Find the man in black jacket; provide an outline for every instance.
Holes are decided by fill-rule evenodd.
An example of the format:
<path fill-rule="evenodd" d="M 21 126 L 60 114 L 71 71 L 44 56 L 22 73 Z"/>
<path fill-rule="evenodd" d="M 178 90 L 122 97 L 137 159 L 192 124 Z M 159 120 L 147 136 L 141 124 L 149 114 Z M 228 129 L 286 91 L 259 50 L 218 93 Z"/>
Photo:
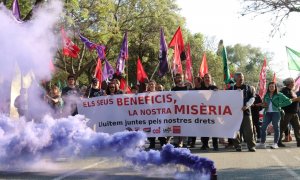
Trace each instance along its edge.
<path fill-rule="evenodd" d="M 255 87 L 251 86 L 252 89 L 255 95 L 255 100 L 252 106 L 251 107 L 251 112 L 253 124 L 254 133 L 256 136 L 257 143 L 258 142 L 260 142 L 260 137 L 261 139 L 260 134 L 261 134 L 260 132 L 260 128 L 259 113 L 262 109 L 262 106 L 260 105 L 262 102 L 262 100 L 260 96 L 256 93 L 254 92 L 256 92 Z"/>
<path fill-rule="evenodd" d="M 236 83 L 234 86 L 230 87 L 230 90 L 242 90 L 244 95 L 242 111 L 243 111 L 243 119 L 241 125 L 240 130 L 243 134 L 243 135 L 248 147 L 248 149 L 251 153 L 256 151 L 255 147 L 256 143 L 254 139 L 253 126 L 251 112 L 251 108 L 250 108 L 253 103 L 255 99 L 254 97 L 254 93 L 249 85 L 244 84 L 244 76 L 243 74 L 238 72 L 239 73 L 235 73 L 234 78 Z M 241 139 L 240 134 L 238 131 L 236 139 L 233 140 L 233 143 L 236 149 L 236 151 L 240 151 L 242 150 L 241 145 Z"/>
<path fill-rule="evenodd" d="M 88 98 L 92 98 L 94 97 L 103 96 L 105 94 L 103 90 L 99 88 L 99 83 L 97 78 L 93 78 L 92 81 L 91 87 L 87 90 L 87 92 L 85 96 Z"/>
<path fill-rule="evenodd" d="M 290 122 L 294 130 L 294 134 L 296 138 L 297 143 L 297 147 L 300 147 L 300 125 L 299 118 L 297 113 L 298 109 L 298 106 L 299 102 L 294 102 L 288 106 L 283 107 L 282 109 L 284 110 L 285 114 L 283 119 L 281 120 L 280 125 L 280 136 L 278 144 L 279 147 L 285 147 L 285 146 L 282 142 L 283 133 L 287 128 L 287 127 Z M 297 96 L 295 92 L 293 91 L 295 83 L 294 79 L 292 78 L 288 78 L 283 81 L 285 86 L 281 91 L 284 95 L 291 99 L 297 98 Z"/>

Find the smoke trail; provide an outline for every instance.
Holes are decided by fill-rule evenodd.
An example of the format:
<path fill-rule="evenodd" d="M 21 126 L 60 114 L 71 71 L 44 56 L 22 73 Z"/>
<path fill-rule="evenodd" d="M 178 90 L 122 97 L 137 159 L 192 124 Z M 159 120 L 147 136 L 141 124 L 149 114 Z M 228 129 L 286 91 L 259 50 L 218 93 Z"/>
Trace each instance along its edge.
<path fill-rule="evenodd" d="M 32 71 L 35 76 L 38 80 L 50 78 L 50 70 L 48 67 L 49 61 L 53 58 L 57 48 L 57 40 L 53 32 L 53 28 L 59 17 L 59 15 L 62 11 L 62 5 L 60 1 L 54 0 L 41 8 L 36 9 L 34 13 L 31 21 L 23 23 L 17 22 L 12 16 L 11 12 L 2 5 L 0 5 L 0 36 L 1 42 L 0 46 L 1 62 L 2 66 L 0 66 L 0 76 L 6 79 L 10 79 L 14 75 L 16 63 L 20 66 L 22 73 L 26 74 Z"/>
<path fill-rule="evenodd" d="M 206 158 L 202 158 L 198 156 L 191 154 L 190 150 L 183 148 L 174 148 L 174 146 L 169 144 L 168 144 L 163 147 L 163 148 L 161 152 L 160 151 L 156 151 L 150 150 L 149 152 L 143 151 L 137 152 L 133 154 L 129 155 L 126 158 L 131 161 L 135 164 L 142 165 L 153 164 L 159 166 L 159 165 L 170 164 L 179 164 L 184 165 L 190 168 L 195 171 L 199 172 L 203 174 L 214 174 L 216 173 L 216 169 L 214 166 L 214 162 Z"/>
<path fill-rule="evenodd" d="M 205 158 L 201 158 L 192 154 L 188 149 L 178 149 L 169 144 L 163 147 L 162 151 L 157 151 L 151 150 L 147 152 L 140 148 L 144 143 L 146 139 L 146 135 L 141 132 L 122 132 L 111 135 L 104 133 L 96 133 L 86 126 L 86 121 L 83 116 L 79 115 L 72 117 L 57 119 L 47 116 L 43 119 L 41 123 L 25 122 L 23 118 L 18 121 L 13 121 L 4 115 L 0 115 L 0 164 L 6 164 L 8 169 L 14 168 L 26 164 L 31 164 L 39 160 L 44 157 L 56 158 L 61 156 L 68 157 L 87 157 L 92 155 L 109 157 L 122 157 L 126 160 L 141 166 L 145 166 L 149 164 L 153 164 L 157 166 L 169 164 L 179 164 L 184 165 L 197 172 L 204 174 L 215 174 L 216 170 L 213 162 Z"/>
<path fill-rule="evenodd" d="M 57 36 L 55 35 L 53 30 L 60 16 L 59 15 L 62 11 L 62 3 L 58 0 L 52 0 L 38 8 L 34 9 L 32 17 L 30 21 L 21 23 L 15 20 L 10 10 L 6 9 L 6 7 L 0 4 L 0 52 L 1 65 L 0 68 L 0 85 L 6 87 L 0 91 L 0 100 L 1 106 L 9 102 L 13 102 L 19 87 L 14 90 L 14 96 L 10 100 L 11 90 L 11 83 L 19 69 L 22 77 L 28 74 L 34 74 L 34 84 L 33 82 L 29 88 L 27 85 L 28 91 L 28 98 L 30 107 L 28 107 L 30 116 L 33 117 L 37 115 L 43 115 L 50 110 L 41 97 L 39 96 L 44 93 L 37 85 L 41 80 L 50 79 L 51 75 L 51 71 L 49 67 L 49 61 L 53 59 L 57 49 Z M 3 106 L 0 110 L 2 112 L 7 112 L 9 108 Z"/>
<path fill-rule="evenodd" d="M 39 96 L 43 93 L 34 83 L 28 91 L 30 97 L 30 105 L 31 115 L 36 117 L 41 123 L 26 122 L 25 119 L 13 120 L 5 115 L 0 114 L 0 157 L 1 169 L 9 169 L 14 170 L 15 167 L 21 167 L 25 164 L 31 164 L 37 162 L 44 157 L 48 157 L 52 159 L 60 156 L 67 157 L 87 157 L 92 155 L 103 156 L 118 156 L 130 161 L 134 164 L 145 166 L 149 164 L 153 164 L 158 166 L 166 164 L 181 164 L 201 173 L 207 174 L 214 173 L 215 169 L 212 161 L 192 155 L 187 149 L 176 149 L 170 145 L 166 145 L 161 152 L 152 150 L 148 152 L 144 151 L 140 148 L 144 143 L 146 139 L 145 134 L 140 132 L 122 132 L 111 135 L 103 133 L 96 133 L 86 126 L 86 121 L 84 117 L 79 116 L 57 119 L 47 116 L 42 119 L 43 112 L 48 112 L 47 108 Z M 53 58 L 57 47 L 57 39 L 53 32 L 53 28 L 58 19 L 59 15 L 62 10 L 62 5 L 60 1 L 52 0 L 48 5 L 34 11 L 32 21 L 19 24 L 13 19 L 11 12 L 2 5 L 0 5 L 0 56 L 1 62 L 0 71 L 1 83 L 9 83 L 15 73 L 15 66 L 18 65 L 24 75 L 31 71 L 35 76 L 37 82 L 51 76 L 48 66 L 48 62 Z M 0 98 L 6 99 L 7 94 L 0 92 Z"/>
<path fill-rule="evenodd" d="M 46 157 L 54 158 L 62 156 L 67 157 L 86 157 L 91 155 L 104 156 L 119 156 L 126 153 L 129 150 L 135 149 L 143 144 L 146 138 L 145 134 L 138 132 L 122 132 L 111 135 L 104 133 L 96 133 L 86 126 L 84 117 L 79 115 L 78 116 L 59 119 L 54 119 L 50 116 L 46 116 L 41 123 L 26 122 L 23 118 L 17 121 L 12 120 L 4 115 L 0 115 L 0 163 L 9 165 L 7 168 L 13 168 L 21 164 L 28 163 L 30 164 L 40 160 L 41 158 Z"/>

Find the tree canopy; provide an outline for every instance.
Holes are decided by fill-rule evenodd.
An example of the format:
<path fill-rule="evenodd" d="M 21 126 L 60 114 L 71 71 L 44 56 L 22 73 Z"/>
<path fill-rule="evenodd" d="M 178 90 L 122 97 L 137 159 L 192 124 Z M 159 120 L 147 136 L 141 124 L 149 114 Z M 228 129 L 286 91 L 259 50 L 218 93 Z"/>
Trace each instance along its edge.
<path fill-rule="evenodd" d="M 247 15 L 252 14 L 259 15 L 270 14 L 272 15 L 271 20 L 273 28 L 270 34 L 272 36 L 281 29 L 280 28 L 280 27 L 283 22 L 288 18 L 291 13 L 299 13 L 300 11 L 300 1 L 298 0 L 280 0 L 276 1 L 272 0 L 243 0 L 243 10 L 241 11 L 241 15 Z"/>
<path fill-rule="evenodd" d="M 80 40 L 78 36 L 79 32 L 93 42 L 105 45 L 107 59 L 114 67 L 120 50 L 124 32 L 128 31 L 128 50 L 129 48 L 128 73 L 129 84 L 136 84 L 136 63 L 139 56 L 149 77 L 153 74 L 158 64 L 160 28 L 163 27 L 167 42 L 168 44 L 179 25 L 183 32 L 185 44 L 190 43 L 193 73 L 197 77 L 203 54 L 206 53 L 209 70 L 215 82 L 219 87 L 223 87 L 223 76 L 222 59 L 215 53 L 217 45 L 211 42 L 208 43 L 204 35 L 200 33 L 192 34 L 185 26 L 185 20 L 180 14 L 180 10 L 175 0 L 103 0 L 99 1 L 91 0 L 65 0 L 63 14 L 55 29 L 58 33 L 63 26 L 64 28 L 75 44 L 79 45 L 80 49 L 79 58 L 64 57 L 60 48 L 57 53 L 54 59 L 54 64 L 56 68 L 56 72 L 52 80 L 55 84 L 60 79 L 64 79 L 69 74 L 75 74 L 78 78 L 80 84 L 89 84 L 95 68 L 97 60 L 97 53 L 86 49 L 84 45 Z M 238 71 L 245 73 L 246 81 L 254 85 L 258 82 L 258 76 L 264 57 L 273 58 L 267 53 L 258 48 L 236 44 L 237 45 L 227 47 L 229 61 L 229 65 L 231 73 Z M 19 0 L 21 15 L 24 20 L 30 20 L 33 9 L 46 0 Z M 153 79 L 164 85 L 168 90 L 172 85 L 172 78 L 170 73 L 160 79 L 156 72 Z M 1 0 L 10 9 L 13 1 L 14 0 Z M 169 48 L 169 62 L 171 62 L 173 50 Z M 183 68 L 185 65 L 185 61 L 183 61 Z"/>

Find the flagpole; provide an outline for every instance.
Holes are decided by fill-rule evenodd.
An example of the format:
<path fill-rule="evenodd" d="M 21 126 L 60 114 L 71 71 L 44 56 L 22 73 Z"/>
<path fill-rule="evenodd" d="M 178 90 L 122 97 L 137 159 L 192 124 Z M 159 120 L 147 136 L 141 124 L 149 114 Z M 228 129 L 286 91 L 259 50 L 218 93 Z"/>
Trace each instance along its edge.
<path fill-rule="evenodd" d="M 125 92 L 125 94 L 128 88 L 128 72 L 129 62 L 127 59 L 126 73 L 126 79 Z M 126 59 L 125 62 L 126 64 Z"/>
<path fill-rule="evenodd" d="M 172 83 L 173 82 L 172 86 L 175 86 L 174 74 L 172 73 L 174 73 L 174 69 L 172 67 L 169 69 L 171 69 L 170 73 L 171 72 Z M 172 58 L 173 60 L 174 57 L 174 52 Z M 169 63 L 169 66 L 171 66 L 174 64 L 170 65 Z"/>
<path fill-rule="evenodd" d="M 152 79 L 154 75 L 157 71 L 159 66 L 159 63 L 158 63 L 152 75 L 151 76 L 150 80 L 152 80 Z"/>

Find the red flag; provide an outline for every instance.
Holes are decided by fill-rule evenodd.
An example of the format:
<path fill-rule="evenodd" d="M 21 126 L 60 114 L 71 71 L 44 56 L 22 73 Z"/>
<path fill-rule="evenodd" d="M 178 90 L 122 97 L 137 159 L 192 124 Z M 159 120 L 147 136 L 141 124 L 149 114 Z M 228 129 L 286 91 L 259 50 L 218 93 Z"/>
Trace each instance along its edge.
<path fill-rule="evenodd" d="M 124 78 L 121 78 L 120 81 L 120 89 L 124 91 L 125 93 L 130 94 L 131 94 L 131 91 L 126 82 Z"/>
<path fill-rule="evenodd" d="M 180 58 L 181 60 L 185 60 L 186 58 L 185 51 L 184 47 L 185 48 L 182 34 L 181 29 L 179 26 L 173 37 L 170 43 L 169 44 L 169 48 L 172 47 L 176 47 L 177 45 L 179 53 L 180 54 Z"/>
<path fill-rule="evenodd" d="M 102 64 L 100 59 L 98 57 L 97 64 L 95 70 L 95 74 L 94 75 L 96 79 L 97 77 L 99 84 L 99 88 L 101 86 L 102 80 Z"/>
<path fill-rule="evenodd" d="M 174 54 L 173 59 L 174 57 L 173 62 L 173 66 L 172 70 L 173 68 L 173 73 L 176 73 L 174 74 L 178 73 L 182 74 L 183 70 L 182 69 L 182 64 L 180 58 L 180 54 L 178 48 L 178 46 L 175 46 Z"/>
<path fill-rule="evenodd" d="M 204 53 L 203 56 L 201 64 L 199 71 L 199 75 L 200 77 L 204 77 L 205 74 L 208 73 L 208 66 L 206 57 L 206 53 Z"/>
<path fill-rule="evenodd" d="M 171 41 L 168 46 L 170 49 L 170 47 L 174 47 L 173 68 L 173 72 L 182 74 L 182 69 L 181 60 L 185 60 L 186 58 L 185 52 L 184 49 L 184 43 L 182 34 L 181 29 L 179 26 L 173 37 Z"/>
<path fill-rule="evenodd" d="M 145 71 L 144 70 L 144 69 L 140 60 L 140 58 L 138 58 L 137 63 L 137 81 L 143 83 L 146 81 L 144 80 L 149 78 L 148 77 Z"/>
<path fill-rule="evenodd" d="M 264 94 L 265 96 L 266 90 L 266 78 L 267 64 L 266 59 L 265 57 L 263 64 L 260 74 L 260 80 L 259 84 L 260 90 L 259 88 L 259 93 L 258 93 L 261 98 L 263 98 Z"/>
<path fill-rule="evenodd" d="M 70 38 L 68 38 L 63 28 L 62 27 L 61 32 L 63 48 L 63 55 L 74 58 L 77 58 L 78 56 L 79 51 L 80 51 L 79 47 L 72 42 Z"/>
<path fill-rule="evenodd" d="M 187 44 L 187 51 L 186 64 L 185 75 L 185 79 L 190 82 L 193 82 L 193 78 L 192 67 L 192 61 L 190 51 L 190 44 Z"/>
<path fill-rule="evenodd" d="M 275 84 L 276 82 L 276 73 L 274 72 L 273 76 L 273 80 L 272 80 Z"/>

